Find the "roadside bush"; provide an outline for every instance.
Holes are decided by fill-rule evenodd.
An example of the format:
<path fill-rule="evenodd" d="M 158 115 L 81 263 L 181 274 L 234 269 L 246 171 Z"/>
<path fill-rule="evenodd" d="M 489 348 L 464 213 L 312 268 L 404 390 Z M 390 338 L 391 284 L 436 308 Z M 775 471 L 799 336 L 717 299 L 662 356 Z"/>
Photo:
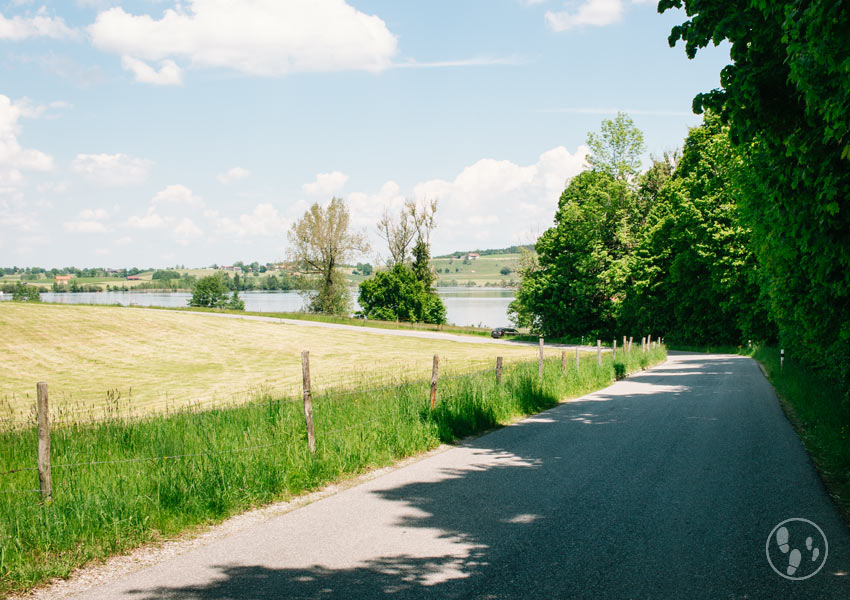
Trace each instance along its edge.
<path fill-rule="evenodd" d="M 188 303 L 190 307 L 228 308 L 234 310 L 244 310 L 244 303 L 238 296 L 238 291 L 234 291 L 232 297 L 229 293 L 224 277 L 220 272 L 214 275 L 206 276 L 198 279 L 193 288 L 193 293 Z"/>
<path fill-rule="evenodd" d="M 40 296 L 39 289 L 35 287 L 25 285 L 18 282 L 14 289 L 12 298 L 14 301 L 25 302 L 40 302 Z"/>

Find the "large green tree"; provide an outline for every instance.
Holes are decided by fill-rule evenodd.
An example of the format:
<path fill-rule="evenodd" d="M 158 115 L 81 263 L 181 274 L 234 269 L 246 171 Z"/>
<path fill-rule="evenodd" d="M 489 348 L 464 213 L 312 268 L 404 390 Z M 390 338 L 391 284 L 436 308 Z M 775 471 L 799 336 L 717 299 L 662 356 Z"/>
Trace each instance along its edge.
<path fill-rule="evenodd" d="M 361 282 L 358 302 L 367 318 L 383 320 L 395 320 L 441 324 L 445 322 L 446 313 L 444 305 L 438 296 L 429 290 L 412 269 L 404 264 L 396 263 L 389 270 L 377 272 L 374 277 Z"/>
<path fill-rule="evenodd" d="M 653 331 L 668 338 L 693 343 L 738 343 L 745 339 L 763 339 L 771 337 L 772 331 L 763 306 L 755 277 L 757 266 L 751 250 L 751 231 L 740 222 L 739 203 L 741 193 L 739 178 L 743 164 L 740 154 L 729 142 L 727 130 L 714 115 L 708 115 L 703 125 L 690 131 L 675 171 L 665 179 L 656 176 L 651 168 L 642 178 L 642 188 L 659 185 L 657 198 L 631 262 L 631 281 L 620 309 L 619 321 L 626 330 Z"/>
<path fill-rule="evenodd" d="M 626 114 L 620 112 L 616 118 L 602 121 L 600 133 L 588 133 L 588 144 L 591 150 L 588 160 L 592 168 L 573 178 L 560 197 L 553 227 L 546 231 L 535 244 L 537 260 L 526 259 L 519 272 L 522 280 L 515 300 L 509 308 L 510 316 L 518 325 L 531 327 L 533 331 L 549 336 L 612 335 L 616 328 L 617 307 L 624 295 L 629 279 L 631 252 L 635 244 L 636 231 L 651 208 L 651 198 L 644 204 L 638 200 L 634 183 L 643 149 L 643 135 Z"/>
<path fill-rule="evenodd" d="M 641 165 L 641 156 L 645 149 L 643 134 L 626 113 L 618 112 L 615 118 L 603 120 L 599 133 L 592 132 L 588 134 L 586 142 L 590 150 L 587 160 L 594 170 L 605 172 L 618 180 L 629 180 L 639 173 Z"/>
<path fill-rule="evenodd" d="M 850 46 L 846 43 L 850 12 L 848 2 L 817 2 L 792 0 L 660 0 L 659 11 L 684 7 L 689 19 L 674 28 L 669 39 L 671 45 L 683 40 L 689 58 L 709 44 L 729 40 L 732 63 L 721 71 L 721 88 L 698 95 L 693 103 L 697 113 L 709 108 L 729 123 L 731 140 L 741 148 L 746 167 L 741 204 L 742 215 L 753 234 L 753 249 L 759 265 L 759 280 L 779 329 L 782 344 L 812 364 L 829 369 L 850 386 L 850 159 Z"/>
<path fill-rule="evenodd" d="M 344 200 L 334 197 L 325 208 L 315 202 L 292 227 L 289 233 L 290 254 L 300 271 L 312 278 L 313 286 L 305 291 L 309 311 L 330 314 L 346 314 L 349 309 L 350 299 L 345 279 L 339 268 L 356 256 L 368 251 L 369 245 L 364 234 L 353 230 L 350 224 L 350 214 Z"/>
<path fill-rule="evenodd" d="M 633 194 L 627 183 L 616 179 L 605 171 L 585 171 L 572 179 L 560 198 L 554 226 L 546 231 L 536 242 L 537 262 L 521 270 L 522 282 L 511 308 L 512 316 L 517 324 L 531 327 L 534 331 L 550 336 L 597 334 L 609 335 L 615 329 L 615 304 L 624 291 L 628 270 L 628 248 L 632 234 L 629 225 Z"/>

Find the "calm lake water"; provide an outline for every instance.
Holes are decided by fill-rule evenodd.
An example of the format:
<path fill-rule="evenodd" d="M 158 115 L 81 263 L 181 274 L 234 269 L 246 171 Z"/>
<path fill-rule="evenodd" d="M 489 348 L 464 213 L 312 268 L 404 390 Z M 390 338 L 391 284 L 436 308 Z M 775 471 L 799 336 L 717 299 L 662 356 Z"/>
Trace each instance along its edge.
<path fill-rule="evenodd" d="M 439 288 L 438 293 L 446 306 L 448 322 L 459 325 L 480 325 L 485 327 L 508 326 L 507 306 L 514 298 L 514 290 L 498 288 Z M 160 292 L 109 292 L 93 293 L 58 293 L 50 292 L 40 295 L 45 302 L 92 304 L 112 304 L 146 306 L 177 307 L 186 306 L 191 294 L 183 292 L 166 293 Z M 269 291 L 239 292 L 245 303 L 246 310 L 260 312 L 297 312 L 303 307 L 303 298 L 296 292 Z"/>

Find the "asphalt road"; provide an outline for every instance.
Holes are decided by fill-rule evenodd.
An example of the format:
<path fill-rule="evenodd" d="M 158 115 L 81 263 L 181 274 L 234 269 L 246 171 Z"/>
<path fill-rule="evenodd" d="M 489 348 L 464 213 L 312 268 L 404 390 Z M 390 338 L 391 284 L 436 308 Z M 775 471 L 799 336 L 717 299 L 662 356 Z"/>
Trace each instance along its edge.
<path fill-rule="evenodd" d="M 132 599 L 378 598 L 660 598 L 850 599 L 850 533 L 825 492 L 804 449 L 783 414 L 771 388 L 753 361 L 738 356 L 675 355 L 665 364 L 603 390 L 282 515 L 79 595 L 85 599 Z M 780 522 L 798 516 L 818 524 L 828 540 L 828 550 L 818 537 L 807 550 L 804 530 L 788 524 L 789 540 L 783 550 L 773 530 Z M 821 571 L 804 581 L 785 580 L 768 565 L 768 552 L 782 572 L 799 557 L 798 577 L 814 570 L 814 548 L 828 557 Z"/>

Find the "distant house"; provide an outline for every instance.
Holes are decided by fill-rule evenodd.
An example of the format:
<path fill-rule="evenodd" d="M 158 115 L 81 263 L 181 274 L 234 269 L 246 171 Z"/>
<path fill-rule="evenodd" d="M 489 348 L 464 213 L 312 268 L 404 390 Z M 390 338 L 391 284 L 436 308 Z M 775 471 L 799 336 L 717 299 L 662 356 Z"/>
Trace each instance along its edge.
<path fill-rule="evenodd" d="M 135 275 L 131 275 L 126 277 L 126 280 L 137 281 L 137 280 L 141 280 L 141 277 Z"/>
<path fill-rule="evenodd" d="M 474 260 L 480 257 L 480 254 L 478 253 L 470 253 L 469 252 L 468 257 L 470 260 Z"/>
<path fill-rule="evenodd" d="M 67 284 L 71 280 L 72 276 L 68 275 L 56 275 L 55 278 L 55 282 L 58 284 Z"/>

